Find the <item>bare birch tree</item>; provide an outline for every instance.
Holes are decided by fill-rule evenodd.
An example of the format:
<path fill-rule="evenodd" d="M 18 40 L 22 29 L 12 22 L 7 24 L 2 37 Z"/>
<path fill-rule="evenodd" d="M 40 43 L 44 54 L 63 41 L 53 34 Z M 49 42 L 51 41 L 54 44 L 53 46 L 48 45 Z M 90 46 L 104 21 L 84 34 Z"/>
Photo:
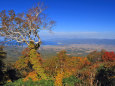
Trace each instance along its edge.
<path fill-rule="evenodd" d="M 11 10 L 7 12 L 4 9 L 1 13 L 0 11 L 0 36 L 3 37 L 4 37 L 11 40 L 17 40 L 15 41 L 22 43 L 26 43 L 29 47 L 30 42 L 32 42 L 37 46 L 41 44 L 41 40 L 39 34 L 40 30 L 46 29 L 48 30 L 52 30 L 50 29 L 54 26 L 55 22 L 47 18 L 47 17 L 44 13 L 43 15 L 43 11 L 46 9 L 42 6 L 41 7 L 39 3 L 37 6 L 32 8 L 27 11 L 27 13 L 23 13 L 17 14 L 12 10 Z"/>

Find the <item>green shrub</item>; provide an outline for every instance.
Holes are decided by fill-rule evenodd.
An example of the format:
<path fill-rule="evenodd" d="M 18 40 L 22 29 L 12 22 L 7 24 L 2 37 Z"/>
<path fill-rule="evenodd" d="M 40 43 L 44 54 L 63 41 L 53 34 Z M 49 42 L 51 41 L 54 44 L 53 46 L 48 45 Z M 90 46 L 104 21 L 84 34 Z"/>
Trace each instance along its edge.
<path fill-rule="evenodd" d="M 25 82 L 24 83 L 23 79 L 20 79 L 14 82 L 11 82 L 4 85 L 5 86 L 54 86 L 54 81 L 52 80 L 43 80 L 43 79 L 39 81 L 33 82 L 31 79 Z M 75 86 L 75 83 L 79 83 L 81 81 L 74 76 L 70 76 L 70 77 L 63 79 L 63 86 Z"/>
<path fill-rule="evenodd" d="M 75 83 L 80 83 L 80 80 L 78 79 L 74 76 L 70 76 L 70 77 L 63 79 L 63 86 L 75 86 Z"/>
<path fill-rule="evenodd" d="M 5 84 L 4 86 L 55 86 L 53 84 L 55 83 L 51 80 L 42 80 L 34 82 L 31 80 L 31 79 L 25 82 L 22 81 L 22 79 L 20 79 L 14 82 Z"/>

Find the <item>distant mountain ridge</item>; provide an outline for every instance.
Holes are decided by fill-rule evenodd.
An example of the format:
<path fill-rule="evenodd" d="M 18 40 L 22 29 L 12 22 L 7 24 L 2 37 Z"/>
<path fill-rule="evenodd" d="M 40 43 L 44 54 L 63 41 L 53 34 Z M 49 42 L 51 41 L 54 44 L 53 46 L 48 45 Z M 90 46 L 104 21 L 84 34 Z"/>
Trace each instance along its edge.
<path fill-rule="evenodd" d="M 74 39 L 76 38 L 72 39 L 67 38 L 69 39 L 65 38 L 67 39 L 63 38 L 60 38 L 62 39 L 56 38 L 58 39 L 54 39 L 44 40 L 42 41 L 42 45 L 64 45 L 77 44 L 91 44 L 104 45 L 102 44 L 107 45 L 115 45 L 115 39 Z"/>

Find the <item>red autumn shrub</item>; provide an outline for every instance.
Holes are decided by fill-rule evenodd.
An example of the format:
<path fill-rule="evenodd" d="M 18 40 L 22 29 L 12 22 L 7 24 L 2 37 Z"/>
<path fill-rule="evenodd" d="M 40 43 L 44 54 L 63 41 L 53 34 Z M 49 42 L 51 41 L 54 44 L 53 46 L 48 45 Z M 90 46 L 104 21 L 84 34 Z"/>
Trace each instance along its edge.
<path fill-rule="evenodd" d="M 105 52 L 103 56 L 102 57 L 103 61 L 115 61 L 115 53 L 113 52 Z"/>

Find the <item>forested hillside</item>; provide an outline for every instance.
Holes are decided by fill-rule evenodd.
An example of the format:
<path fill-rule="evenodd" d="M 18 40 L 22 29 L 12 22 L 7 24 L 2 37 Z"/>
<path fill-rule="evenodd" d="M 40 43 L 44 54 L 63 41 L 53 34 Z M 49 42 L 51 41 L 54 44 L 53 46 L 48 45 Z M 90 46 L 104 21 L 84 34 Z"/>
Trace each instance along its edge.
<path fill-rule="evenodd" d="M 57 55 L 51 58 L 43 59 L 44 58 L 40 57 L 40 53 L 38 53 L 32 54 L 36 51 L 31 51 L 29 50 L 31 49 L 27 48 L 22 51 L 22 54 L 16 62 L 8 64 L 9 63 L 5 64 L 3 63 L 2 56 L 6 53 L 2 54 L 3 50 L 2 46 L 0 52 L 1 52 L 0 56 L 1 60 L 3 67 L 2 66 L 1 72 L 3 76 L 1 76 L 0 77 L 2 77 L 0 83 L 3 84 L 4 84 L 4 86 L 27 86 L 64 86 L 81 86 L 79 85 L 86 86 L 114 86 L 115 74 L 115 53 L 113 52 L 109 52 L 104 50 L 98 51 L 94 51 L 90 53 L 85 57 L 80 57 L 72 56 L 72 57 L 67 55 L 65 50 L 60 51 Z M 32 58 L 32 62 L 30 57 L 35 57 L 33 58 Z M 37 58 L 36 56 L 37 54 Z"/>

